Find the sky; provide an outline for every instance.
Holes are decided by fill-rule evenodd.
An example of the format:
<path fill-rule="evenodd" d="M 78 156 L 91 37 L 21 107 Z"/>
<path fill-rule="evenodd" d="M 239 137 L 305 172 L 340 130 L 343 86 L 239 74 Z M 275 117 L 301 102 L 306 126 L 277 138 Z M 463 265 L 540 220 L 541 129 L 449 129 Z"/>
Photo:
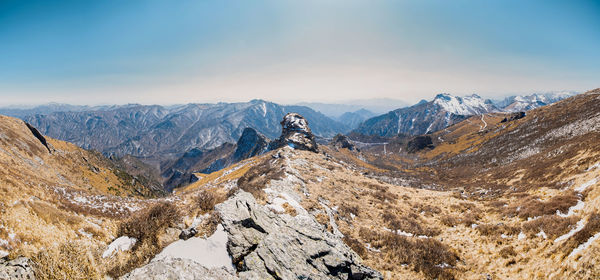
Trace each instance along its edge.
<path fill-rule="evenodd" d="M 401 1 L 309 0 L 297 1 L 197 0 L 193 1 L 133 0 L 100 0 L 96 1 L 66 0 L 0 0 L 0 105 L 56 102 L 76 104 L 170 104 L 194 102 L 245 101 L 258 98 L 282 103 L 307 102 L 324 102 L 341 103 L 348 100 L 375 98 L 394 98 L 410 103 L 432 98 L 440 92 L 462 95 L 475 93 L 487 98 L 498 98 L 512 94 L 569 90 L 582 91 L 600 87 L 600 1 L 516 0 L 435 0 Z"/>

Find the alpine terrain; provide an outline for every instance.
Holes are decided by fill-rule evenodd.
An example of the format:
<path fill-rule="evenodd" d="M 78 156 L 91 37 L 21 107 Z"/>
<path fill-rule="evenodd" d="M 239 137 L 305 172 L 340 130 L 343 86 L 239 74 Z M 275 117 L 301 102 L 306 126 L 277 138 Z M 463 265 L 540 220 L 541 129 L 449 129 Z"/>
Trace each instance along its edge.
<path fill-rule="evenodd" d="M 363 136 L 369 143 L 340 134 L 328 142 L 313 135 L 312 123 L 299 112 L 290 112 L 281 117 L 278 137 L 271 141 L 253 128 L 244 128 L 237 142 L 217 150 L 198 148 L 169 163 L 172 171 L 203 170 L 189 173 L 193 181 L 168 193 L 151 186 L 152 179 L 130 173 L 102 155 L 44 135 L 33 125 L 12 117 L 0 117 L 0 159 L 3 163 L 0 190 L 0 279 L 187 279 L 596 279 L 600 277 L 600 140 L 600 88 L 522 113 L 504 112 L 474 96 L 461 99 L 445 96 L 412 107 L 438 111 L 439 117 L 454 111 L 462 116 L 456 123 L 425 135 Z M 143 174 L 142 166 L 132 171 Z M 207 158 L 199 155 L 215 153 Z"/>

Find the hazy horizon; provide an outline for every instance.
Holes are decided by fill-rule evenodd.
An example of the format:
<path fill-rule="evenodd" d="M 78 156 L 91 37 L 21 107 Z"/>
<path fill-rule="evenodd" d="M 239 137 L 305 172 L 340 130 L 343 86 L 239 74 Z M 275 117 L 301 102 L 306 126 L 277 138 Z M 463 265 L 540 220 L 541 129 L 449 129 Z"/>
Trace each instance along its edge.
<path fill-rule="evenodd" d="M 263 99 L 283 104 L 307 102 L 336 103 L 357 99 L 390 98 L 412 104 L 444 92 L 460 96 L 476 93 L 484 98 L 499 99 L 509 95 L 556 91 L 585 91 L 599 87 L 600 62 L 600 4 L 593 1 L 437 1 L 258 1 L 254 2 L 188 1 L 175 2 L 153 1 L 30 1 L 3 1 L 0 5 L 0 51 L 4 58 L 0 66 L 0 105 L 60 103 L 86 105 L 139 103 L 144 104 L 165 104 L 235 102 Z"/>

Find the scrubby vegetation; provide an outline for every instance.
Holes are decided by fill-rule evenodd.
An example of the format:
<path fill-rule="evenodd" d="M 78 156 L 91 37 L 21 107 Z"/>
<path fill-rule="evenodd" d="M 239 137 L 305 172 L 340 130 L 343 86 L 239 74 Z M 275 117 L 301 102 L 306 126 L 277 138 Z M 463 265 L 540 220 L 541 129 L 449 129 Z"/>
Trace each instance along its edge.
<path fill-rule="evenodd" d="M 174 204 L 169 202 L 160 202 L 146 209 L 142 210 L 131 217 L 121 224 L 117 232 L 117 236 L 126 236 L 136 238 L 137 241 L 133 248 L 129 258 L 114 265 L 107 273 L 113 277 L 117 277 L 126 273 L 139 266 L 158 253 L 162 249 L 159 240 L 159 236 L 167 227 L 174 226 L 179 221 L 180 217 L 178 210 Z"/>
<path fill-rule="evenodd" d="M 239 188 L 252 194 L 258 199 L 265 200 L 266 197 L 263 188 L 272 180 L 278 180 L 282 179 L 285 175 L 284 169 L 279 168 L 275 168 L 275 166 L 271 164 L 271 159 L 267 159 L 249 169 L 243 176 L 238 179 L 237 184 Z"/>
<path fill-rule="evenodd" d="M 507 216 L 517 216 L 524 219 L 554 214 L 558 211 L 566 213 L 570 207 L 574 206 L 580 198 L 579 195 L 572 191 L 571 191 L 564 194 L 555 196 L 546 201 L 542 201 L 536 196 L 527 195 L 507 207 L 504 212 Z"/>
<path fill-rule="evenodd" d="M 459 258 L 457 254 L 448 246 L 432 238 L 411 238 L 387 232 L 378 232 L 362 227 L 359 232 L 360 238 L 369 243 L 374 247 L 380 249 L 386 262 L 383 266 L 387 269 L 392 270 L 394 266 L 405 264 L 410 265 L 416 272 L 422 272 L 428 279 L 454 279 L 453 269 L 456 265 Z"/>
<path fill-rule="evenodd" d="M 590 238 L 597 233 L 600 232 L 600 214 L 594 212 L 588 219 L 586 224 L 583 229 L 579 231 L 566 241 L 562 246 L 562 250 L 565 256 L 569 254 L 576 248 L 580 245 L 584 243 Z"/>
<path fill-rule="evenodd" d="M 562 217 L 555 215 L 548 215 L 540 217 L 534 220 L 523 223 L 523 232 L 527 234 L 529 237 L 533 237 L 541 231 L 543 231 L 549 238 L 553 239 L 558 237 L 568 232 L 574 227 L 578 220 L 578 218 L 573 216 L 569 217 Z"/>

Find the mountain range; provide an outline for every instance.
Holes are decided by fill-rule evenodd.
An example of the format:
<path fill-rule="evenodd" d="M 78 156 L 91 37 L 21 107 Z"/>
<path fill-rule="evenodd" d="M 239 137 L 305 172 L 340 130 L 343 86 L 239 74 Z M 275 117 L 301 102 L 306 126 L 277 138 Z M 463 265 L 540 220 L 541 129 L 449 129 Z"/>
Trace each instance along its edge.
<path fill-rule="evenodd" d="M 431 101 L 424 100 L 413 106 L 398 109 L 366 120 L 353 130 L 353 133 L 358 134 L 390 137 L 400 134 L 410 134 L 415 135 L 426 134 L 440 130 L 466 119 L 470 116 L 498 112 L 512 112 L 525 111 L 547 105 L 576 94 L 571 92 L 561 92 L 559 93 L 535 94 L 524 96 L 513 96 L 500 101 L 485 100 L 479 96 L 474 94 L 469 96 L 459 97 L 448 94 L 439 94 Z"/>
<path fill-rule="evenodd" d="M 301 113 L 311 124 L 316 135 L 323 137 L 331 137 L 336 134 L 345 132 L 349 129 L 345 125 L 331 119 L 307 107 L 299 106 L 284 106 L 260 100 L 254 100 L 246 103 L 191 104 L 168 107 L 153 105 L 130 105 L 82 111 L 54 112 L 53 113 L 29 115 L 22 118 L 39 129 L 43 134 L 74 143 L 86 149 L 94 149 L 108 155 L 121 156 L 130 155 L 141 158 L 156 165 L 162 160 L 177 157 L 194 148 L 209 149 L 217 147 L 225 143 L 236 143 L 245 128 L 250 127 L 270 138 L 278 137 L 280 127 L 279 122 L 286 112 L 292 111 Z"/>
<path fill-rule="evenodd" d="M 204 160 L 196 168 L 206 170 L 196 181 L 169 194 L 148 186 L 145 179 L 130 173 L 100 154 L 42 134 L 34 125 L 15 118 L 0 116 L 0 247 L 0 279 L 359 279 L 600 279 L 600 224 L 600 88 L 522 113 L 494 112 L 470 116 L 451 126 L 426 135 L 390 137 L 385 143 L 361 143 L 339 135 L 329 144 L 318 144 L 305 117 L 290 112 L 279 122 L 281 135 L 267 146 L 267 139 L 252 128 L 245 128 L 237 143 L 188 151 L 184 160 L 170 163 L 176 171 Z M 135 158 L 127 155 L 119 160 L 141 175 L 145 172 Z M 440 96 L 441 101 L 460 102 L 459 98 Z M 226 167 L 210 165 L 219 162 L 236 162 Z M 468 110 L 454 106 L 455 112 Z"/>

